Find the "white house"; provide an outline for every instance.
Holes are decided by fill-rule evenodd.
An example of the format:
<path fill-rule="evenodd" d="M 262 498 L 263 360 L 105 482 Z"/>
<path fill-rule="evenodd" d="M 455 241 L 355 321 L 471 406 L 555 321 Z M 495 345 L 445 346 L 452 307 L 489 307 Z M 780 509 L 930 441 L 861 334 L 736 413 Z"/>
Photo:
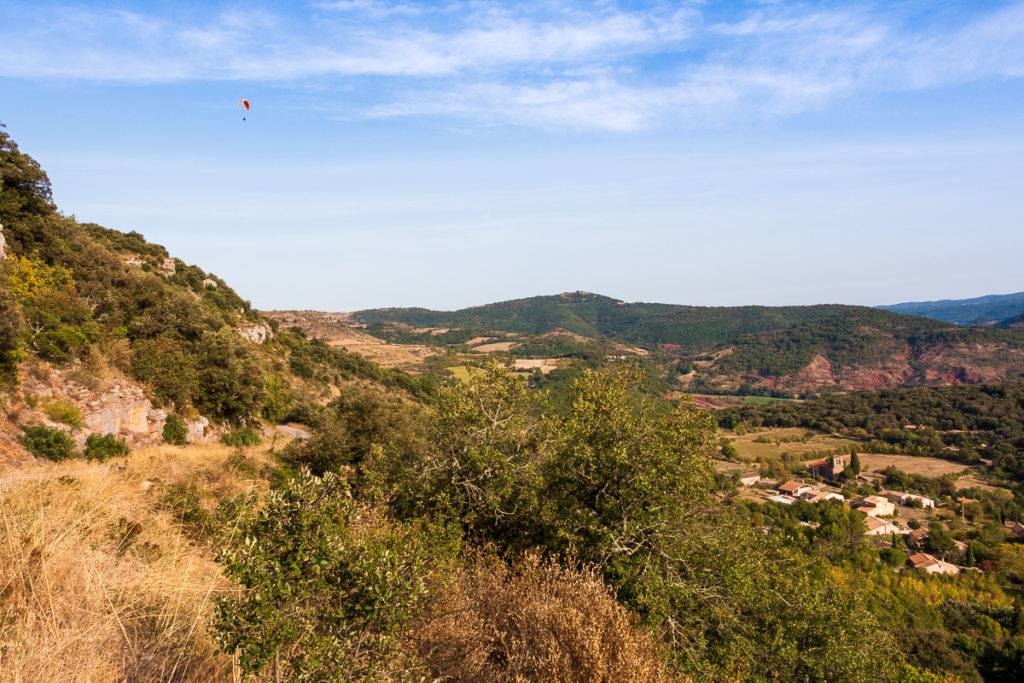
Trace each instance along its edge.
<path fill-rule="evenodd" d="M 740 484 L 744 486 L 754 486 L 760 481 L 760 477 L 759 473 L 755 472 L 749 472 L 741 475 L 739 479 Z"/>
<path fill-rule="evenodd" d="M 891 522 L 885 520 L 881 520 L 873 516 L 868 515 L 865 520 L 865 536 L 888 536 L 894 534 L 906 534 L 907 530 L 897 526 Z"/>
<path fill-rule="evenodd" d="M 912 501 L 918 501 L 923 508 L 935 508 L 935 502 L 933 499 L 920 495 L 897 491 L 887 491 L 882 492 L 884 496 L 893 502 L 905 506 L 912 505 Z"/>
<path fill-rule="evenodd" d="M 959 574 L 961 569 L 947 562 L 940 560 L 929 554 L 923 553 L 918 553 L 908 557 L 908 562 L 914 569 L 922 569 L 931 574 Z"/>
<path fill-rule="evenodd" d="M 861 501 L 853 503 L 858 510 L 868 515 L 877 517 L 895 515 L 895 505 L 887 499 L 881 496 L 872 495 L 865 498 Z"/>

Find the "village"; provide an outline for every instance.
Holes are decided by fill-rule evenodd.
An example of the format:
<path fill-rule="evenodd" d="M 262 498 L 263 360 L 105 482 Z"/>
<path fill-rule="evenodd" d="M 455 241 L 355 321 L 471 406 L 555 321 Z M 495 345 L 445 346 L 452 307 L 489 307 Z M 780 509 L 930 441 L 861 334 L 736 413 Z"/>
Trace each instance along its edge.
<path fill-rule="evenodd" d="M 863 514 L 864 533 L 873 548 L 893 548 L 897 543 L 907 551 L 906 568 L 921 570 L 929 574 L 957 575 L 963 571 L 982 572 L 969 557 L 970 549 L 967 543 L 950 537 L 945 548 L 938 552 L 929 540 L 929 522 L 935 524 L 937 509 L 945 507 L 948 513 L 962 515 L 965 507 L 978 501 L 961 495 L 942 504 L 928 496 L 884 488 L 885 474 L 864 471 L 850 476 L 850 457 L 834 455 L 828 458 L 804 464 L 809 481 L 802 478 L 783 480 L 762 477 L 757 471 L 733 473 L 745 500 L 789 506 L 837 501 Z M 1007 536 L 1024 536 L 1024 524 L 1008 520 L 1003 523 Z M 847 495 L 852 487 L 875 492 L 867 495 Z M 801 526 L 817 528 L 818 522 L 800 521 Z M 772 527 L 760 527 L 761 533 L 770 533 Z"/>

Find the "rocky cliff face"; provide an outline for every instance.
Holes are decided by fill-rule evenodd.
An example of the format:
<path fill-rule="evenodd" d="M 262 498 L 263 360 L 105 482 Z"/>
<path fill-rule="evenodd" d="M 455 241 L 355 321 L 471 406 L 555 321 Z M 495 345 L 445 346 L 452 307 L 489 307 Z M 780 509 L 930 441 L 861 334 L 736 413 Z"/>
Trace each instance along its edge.
<path fill-rule="evenodd" d="M 0 260 L 6 259 L 6 240 L 4 236 L 2 223 L 0 225 Z"/>
<path fill-rule="evenodd" d="M 0 426 L 0 462 L 20 462 L 32 457 L 21 447 L 18 437 L 24 426 L 43 425 L 64 429 L 71 434 L 81 449 L 90 434 L 112 434 L 122 439 L 132 448 L 151 446 L 162 443 L 162 432 L 168 413 L 155 407 L 138 384 L 118 373 L 113 373 L 106 379 L 99 379 L 75 367 L 60 369 L 39 365 L 24 367 L 21 373 L 20 400 L 8 400 L 5 420 Z M 81 415 L 81 427 L 74 427 L 56 422 L 47 415 L 47 408 L 59 402 L 73 405 Z M 186 422 L 189 443 L 205 443 L 218 436 L 205 417 Z"/>

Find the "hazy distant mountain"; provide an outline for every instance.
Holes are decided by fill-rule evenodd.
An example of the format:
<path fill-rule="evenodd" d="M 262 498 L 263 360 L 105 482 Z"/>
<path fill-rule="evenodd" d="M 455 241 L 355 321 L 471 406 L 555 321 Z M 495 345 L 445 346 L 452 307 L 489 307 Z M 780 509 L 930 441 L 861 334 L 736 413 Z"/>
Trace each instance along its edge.
<path fill-rule="evenodd" d="M 969 299 L 902 303 L 877 307 L 886 310 L 909 315 L 913 315 L 951 322 L 960 325 L 993 325 L 1024 313 L 1024 291 L 1015 294 L 990 295 Z"/>

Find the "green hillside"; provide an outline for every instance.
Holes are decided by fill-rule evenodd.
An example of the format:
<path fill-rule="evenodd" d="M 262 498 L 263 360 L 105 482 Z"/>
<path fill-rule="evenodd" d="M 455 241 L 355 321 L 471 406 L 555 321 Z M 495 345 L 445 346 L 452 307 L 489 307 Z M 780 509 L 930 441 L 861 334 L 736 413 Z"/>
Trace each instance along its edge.
<path fill-rule="evenodd" d="M 368 324 L 372 332 L 374 323 L 398 323 L 415 327 L 464 327 L 484 331 L 498 331 L 533 335 L 546 333 L 560 328 L 587 337 L 603 336 L 619 341 L 643 345 L 671 344 L 697 350 L 733 341 L 738 335 L 787 328 L 800 323 L 826 318 L 854 310 L 858 307 L 834 305 L 776 307 L 753 306 L 735 307 L 704 307 L 654 303 L 628 303 L 597 294 L 577 292 L 558 295 L 540 296 L 474 307 L 451 312 L 401 308 L 365 310 L 354 314 L 355 319 Z"/>
<path fill-rule="evenodd" d="M 156 403 L 177 411 L 195 411 L 215 420 L 239 423 L 255 419 L 281 420 L 306 402 L 316 402 L 330 384 L 357 377 L 399 386 L 422 395 L 430 389 L 401 372 L 385 371 L 357 355 L 338 351 L 296 332 L 277 328 L 217 276 L 170 256 L 164 247 L 149 243 L 137 232 L 124 233 L 62 215 L 53 204 L 49 179 L 35 160 L 21 152 L 7 134 L 0 130 L 0 219 L 5 239 L 5 257 L 0 263 L 0 390 L 16 384 L 20 360 L 59 365 L 80 365 L 84 372 L 99 366 L 116 368 L 144 385 Z"/>
<path fill-rule="evenodd" d="M 976 383 L 1024 378 L 1024 333 L 1018 330 L 970 327 L 860 306 L 828 305 L 775 307 L 703 307 L 647 303 L 628 303 L 595 294 L 578 292 L 516 300 L 448 312 L 419 309 L 377 309 L 352 314 L 355 320 L 366 324 L 366 331 L 392 342 L 440 346 L 461 344 L 474 337 L 498 334 L 514 341 L 513 355 L 581 356 L 565 350 L 606 340 L 647 349 L 669 382 L 677 375 L 686 375 L 682 390 L 712 393 L 759 393 L 783 396 L 812 395 L 828 391 L 931 384 Z M 587 338 L 574 341 L 563 338 L 556 344 L 544 337 L 560 329 Z M 615 353 L 592 348 L 585 355 L 590 358 L 615 357 Z"/>

